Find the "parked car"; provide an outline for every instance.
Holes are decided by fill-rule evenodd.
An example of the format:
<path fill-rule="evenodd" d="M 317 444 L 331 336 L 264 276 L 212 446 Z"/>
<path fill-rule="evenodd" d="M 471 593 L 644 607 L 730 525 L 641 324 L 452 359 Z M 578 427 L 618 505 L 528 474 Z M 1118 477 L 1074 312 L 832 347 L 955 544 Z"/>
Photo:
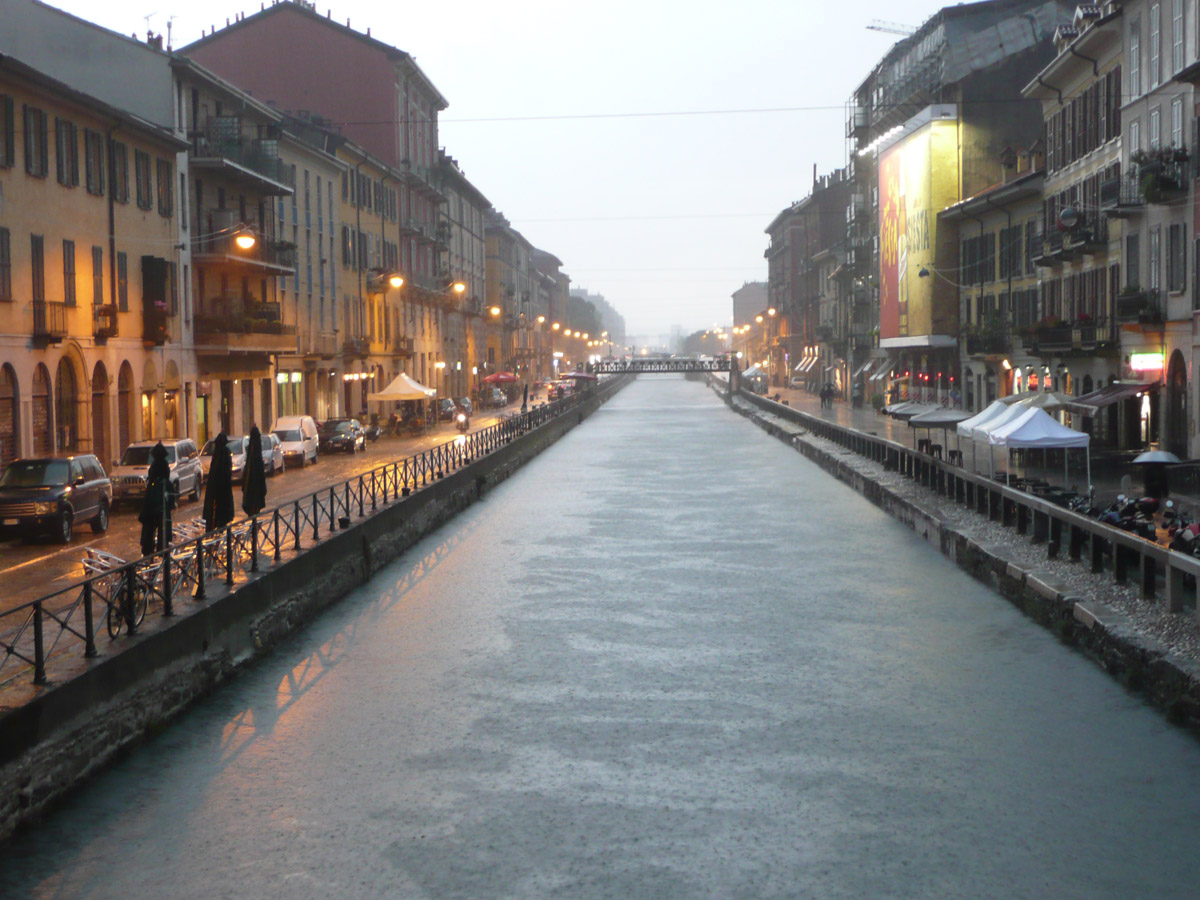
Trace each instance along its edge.
<path fill-rule="evenodd" d="M 113 503 L 124 501 L 139 502 L 146 491 L 147 474 L 151 460 L 150 451 L 160 441 L 149 440 L 132 443 L 126 448 L 120 460 L 111 472 Z M 204 471 L 196 444 L 191 438 L 165 438 L 161 440 L 167 452 L 167 460 L 175 489 L 181 498 L 187 493 L 194 499 L 199 500 L 204 477 Z"/>
<path fill-rule="evenodd" d="M 794 376 L 790 379 L 789 386 L 793 389 L 805 389 L 806 381 L 803 376 Z"/>
<path fill-rule="evenodd" d="M 474 410 L 472 402 L 470 398 L 465 396 L 456 399 L 455 402 L 459 408 L 465 412 L 468 416 L 472 415 Z"/>
<path fill-rule="evenodd" d="M 315 420 L 310 416 L 286 416 L 277 418 L 270 431 L 279 438 L 285 460 L 303 467 L 308 461 L 317 462 L 319 449 L 318 427 Z"/>
<path fill-rule="evenodd" d="M 262 435 L 262 445 L 264 469 L 269 476 L 285 471 L 285 458 L 280 439 L 274 433 L 268 432 Z"/>
<path fill-rule="evenodd" d="M 9 536 L 49 533 L 61 543 L 70 543 L 75 522 L 89 522 L 94 533 L 107 531 L 112 500 L 112 485 L 99 460 L 93 454 L 81 454 L 62 458 L 34 458 L 13 460 L 0 475 L 0 533 Z"/>
<path fill-rule="evenodd" d="M 439 421 L 449 421 L 453 419 L 456 411 L 456 406 L 455 401 L 451 398 L 442 398 L 438 404 L 438 417 Z"/>
<path fill-rule="evenodd" d="M 348 418 L 336 418 L 323 421 L 319 428 L 319 446 L 322 451 L 331 452 L 339 450 L 354 453 L 361 449 L 366 450 L 365 433 L 361 424 L 356 419 Z"/>
<path fill-rule="evenodd" d="M 227 437 L 227 445 L 230 451 L 232 459 L 232 477 L 235 482 L 242 477 L 244 471 L 246 459 L 246 448 L 248 444 L 248 437 L 237 435 Z M 200 458 L 205 480 L 209 477 L 214 446 L 214 440 L 209 440 L 201 450 Z"/>
<path fill-rule="evenodd" d="M 499 408 L 507 405 L 507 397 L 501 389 L 494 387 L 489 388 L 485 388 L 481 397 L 481 404 L 486 407 L 491 408 Z"/>

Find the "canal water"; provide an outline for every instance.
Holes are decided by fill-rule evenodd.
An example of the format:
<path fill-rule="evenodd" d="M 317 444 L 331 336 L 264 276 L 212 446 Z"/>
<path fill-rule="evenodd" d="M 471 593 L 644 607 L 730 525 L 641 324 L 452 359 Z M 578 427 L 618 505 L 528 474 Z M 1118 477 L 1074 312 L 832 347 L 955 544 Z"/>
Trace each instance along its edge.
<path fill-rule="evenodd" d="M 67 806 L 0 854 L 0 896 L 43 898 L 629 898 L 1195 898 L 1200 887 L 1200 745 L 868 503 L 726 408 L 699 383 L 644 376 L 510 480 L 323 617 L 313 627 L 104 774 Z"/>

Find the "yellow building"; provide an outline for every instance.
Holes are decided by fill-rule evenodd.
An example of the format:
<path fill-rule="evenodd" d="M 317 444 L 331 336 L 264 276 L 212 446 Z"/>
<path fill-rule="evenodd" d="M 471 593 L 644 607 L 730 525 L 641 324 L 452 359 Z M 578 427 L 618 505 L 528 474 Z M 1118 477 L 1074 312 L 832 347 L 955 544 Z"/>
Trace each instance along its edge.
<path fill-rule="evenodd" d="M 160 128 L 99 101 L 6 56 L 0 59 L 0 464 L 18 456 L 94 451 L 107 467 L 135 439 L 186 434 L 187 396 L 181 388 L 188 367 L 178 343 L 180 302 L 177 232 L 176 158 L 187 146 Z"/>

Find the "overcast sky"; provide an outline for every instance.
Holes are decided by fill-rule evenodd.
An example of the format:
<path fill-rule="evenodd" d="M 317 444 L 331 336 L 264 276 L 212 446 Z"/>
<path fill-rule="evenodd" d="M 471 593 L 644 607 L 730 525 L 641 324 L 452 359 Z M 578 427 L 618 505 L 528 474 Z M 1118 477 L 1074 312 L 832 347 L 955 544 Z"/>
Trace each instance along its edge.
<path fill-rule="evenodd" d="M 810 192 L 814 163 L 822 174 L 845 163 L 844 103 L 897 36 L 865 29 L 876 18 L 916 27 L 940 7 L 915 0 L 821 2 L 817 0 L 668 0 L 457 0 L 452 4 L 383 2 L 379 0 L 318 0 L 317 9 L 412 54 L 450 104 L 441 119 L 440 142 L 494 205 L 536 246 L 558 255 L 574 284 L 602 294 L 624 315 L 630 335 L 649 335 L 731 324 L 731 293 L 748 280 L 766 280 L 765 227 L 779 210 Z M 51 4 L 118 31 L 143 35 L 148 27 L 165 33 L 170 16 L 176 48 L 199 38 L 202 29 L 259 9 L 259 2 L 156 0 L 51 0 Z"/>

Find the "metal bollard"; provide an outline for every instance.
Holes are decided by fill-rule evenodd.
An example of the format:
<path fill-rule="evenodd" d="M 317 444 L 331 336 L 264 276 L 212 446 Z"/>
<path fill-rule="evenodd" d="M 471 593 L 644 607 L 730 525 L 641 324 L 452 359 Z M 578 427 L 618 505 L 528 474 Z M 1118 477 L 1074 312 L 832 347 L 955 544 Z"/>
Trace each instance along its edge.
<path fill-rule="evenodd" d="M 174 615 L 173 606 L 173 585 L 171 568 L 173 563 L 171 551 L 169 547 L 163 553 L 163 617 L 171 617 Z"/>
<path fill-rule="evenodd" d="M 193 600 L 202 600 L 206 598 L 203 548 L 203 538 L 197 538 L 195 546 L 195 556 L 197 571 L 197 586 L 193 596 Z"/>
<path fill-rule="evenodd" d="M 84 583 L 84 594 L 83 598 L 85 627 L 85 658 L 94 658 L 97 654 L 95 640 L 93 603 L 93 587 L 91 579 Z"/>
<path fill-rule="evenodd" d="M 228 526 L 226 526 L 225 536 L 226 540 L 226 586 L 232 586 L 234 582 L 233 571 L 233 540 L 232 529 Z"/>

